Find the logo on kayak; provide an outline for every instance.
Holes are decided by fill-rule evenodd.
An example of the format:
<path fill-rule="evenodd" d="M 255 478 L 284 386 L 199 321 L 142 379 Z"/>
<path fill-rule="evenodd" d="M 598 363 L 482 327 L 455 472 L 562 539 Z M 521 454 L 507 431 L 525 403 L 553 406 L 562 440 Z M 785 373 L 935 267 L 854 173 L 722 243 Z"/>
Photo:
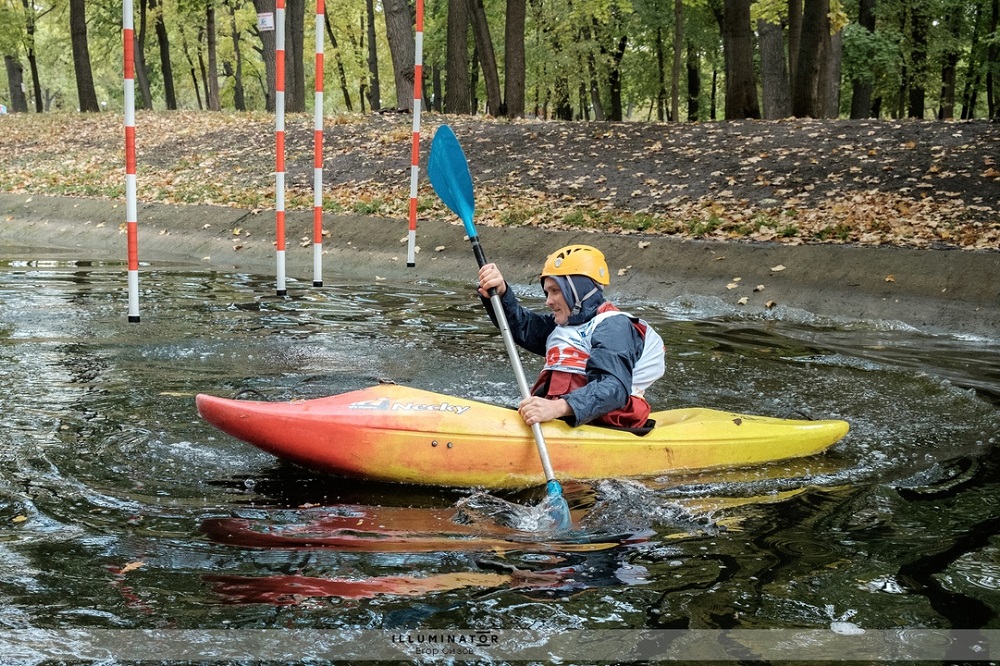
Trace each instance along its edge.
<path fill-rule="evenodd" d="M 394 402 L 387 398 L 360 401 L 349 404 L 349 409 L 380 411 L 429 412 L 448 412 L 461 415 L 471 407 L 452 404 L 445 401 L 437 403 Z"/>

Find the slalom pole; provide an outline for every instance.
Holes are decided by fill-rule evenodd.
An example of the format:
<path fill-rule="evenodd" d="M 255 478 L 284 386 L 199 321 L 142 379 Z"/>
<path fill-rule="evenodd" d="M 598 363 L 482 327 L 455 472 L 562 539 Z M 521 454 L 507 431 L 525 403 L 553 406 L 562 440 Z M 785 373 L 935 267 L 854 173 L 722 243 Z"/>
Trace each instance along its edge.
<path fill-rule="evenodd" d="M 276 0 L 275 24 L 276 36 L 275 99 L 276 135 L 276 159 L 275 192 L 276 227 L 277 296 L 285 296 L 287 292 L 285 282 L 285 123 L 284 115 L 285 107 L 285 0 Z"/>
<path fill-rule="evenodd" d="M 133 0 L 124 0 L 123 5 L 124 89 L 125 166 L 126 216 L 128 284 L 129 303 L 128 308 L 128 322 L 133 323 L 140 323 L 138 280 L 137 210 L 136 195 L 135 111 L 134 89 L 134 46 L 135 42 Z"/>
<path fill-rule="evenodd" d="M 424 5 L 423 0 L 416 0 L 416 17 L 413 112 L 413 125 L 411 155 L 411 167 L 407 267 L 415 267 L 415 256 L 418 194 L 420 124 L 422 96 L 422 62 L 423 40 L 423 23 Z"/>
<path fill-rule="evenodd" d="M 323 199 L 323 112 L 324 82 L 324 36 L 325 0 L 317 0 L 316 9 L 315 52 L 314 136 L 314 196 L 313 219 L 313 287 L 323 287 L 322 269 Z"/>

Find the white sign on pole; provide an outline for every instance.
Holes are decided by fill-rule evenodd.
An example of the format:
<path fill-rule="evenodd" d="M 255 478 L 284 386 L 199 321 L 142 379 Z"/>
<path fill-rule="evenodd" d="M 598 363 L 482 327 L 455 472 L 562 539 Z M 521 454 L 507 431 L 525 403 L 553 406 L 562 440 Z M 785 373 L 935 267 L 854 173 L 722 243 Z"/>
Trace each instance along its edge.
<path fill-rule="evenodd" d="M 275 26 L 274 13 L 270 12 L 257 14 L 257 24 L 258 30 L 262 32 L 267 31 L 275 31 Z"/>

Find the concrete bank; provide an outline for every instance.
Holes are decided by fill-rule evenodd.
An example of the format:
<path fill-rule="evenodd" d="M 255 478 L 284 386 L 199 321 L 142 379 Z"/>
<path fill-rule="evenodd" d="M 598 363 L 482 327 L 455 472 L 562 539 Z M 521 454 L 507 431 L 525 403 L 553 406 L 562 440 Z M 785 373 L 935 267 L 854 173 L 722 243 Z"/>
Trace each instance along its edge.
<path fill-rule="evenodd" d="M 479 230 L 488 258 L 498 262 L 511 282 L 533 283 L 545 254 L 563 245 L 580 242 L 595 245 L 605 252 L 613 275 L 609 294 L 660 302 L 691 296 L 714 297 L 752 313 L 767 314 L 781 308 L 793 308 L 833 319 L 896 320 L 924 330 L 1000 338 L 1000 252 L 771 244 L 681 240 L 665 237 L 557 231 L 533 228 L 483 228 Z M 146 204 L 139 208 L 139 255 L 142 263 L 273 274 L 275 263 L 273 211 L 254 212 L 225 207 Z M 444 279 L 473 282 L 476 268 L 461 224 L 422 220 L 417 233 L 419 252 L 414 269 L 406 267 L 406 224 L 404 220 L 330 215 L 325 222 L 330 234 L 325 240 L 324 279 L 329 284 L 346 281 Z M 0 194 L 0 260 L 31 259 L 65 259 L 126 262 L 125 204 L 115 201 Z M 312 284 L 311 211 L 288 213 L 286 261 L 288 277 Z"/>

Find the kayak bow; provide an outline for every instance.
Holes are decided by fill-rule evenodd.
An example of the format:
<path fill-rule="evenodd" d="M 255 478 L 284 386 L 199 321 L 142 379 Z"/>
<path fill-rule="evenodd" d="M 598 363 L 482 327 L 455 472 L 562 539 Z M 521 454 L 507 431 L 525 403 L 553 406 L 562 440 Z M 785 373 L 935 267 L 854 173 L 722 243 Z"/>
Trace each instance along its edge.
<path fill-rule="evenodd" d="M 533 436 L 516 410 L 398 385 L 381 385 L 330 397 L 288 402 L 240 401 L 199 394 L 196 399 L 199 414 L 218 429 L 285 460 L 316 470 L 342 476 L 389 482 L 454 487 L 517 488 L 535 486 L 541 481 Z M 572 427 L 558 420 L 543 425 L 552 461 L 561 479 L 638 478 L 713 467 L 741 467 L 816 454 L 828 448 L 848 433 L 848 423 L 838 420 L 804 421 L 747 415 L 702 408 L 683 408 L 652 413 L 657 425 L 647 435 L 595 426 Z"/>

